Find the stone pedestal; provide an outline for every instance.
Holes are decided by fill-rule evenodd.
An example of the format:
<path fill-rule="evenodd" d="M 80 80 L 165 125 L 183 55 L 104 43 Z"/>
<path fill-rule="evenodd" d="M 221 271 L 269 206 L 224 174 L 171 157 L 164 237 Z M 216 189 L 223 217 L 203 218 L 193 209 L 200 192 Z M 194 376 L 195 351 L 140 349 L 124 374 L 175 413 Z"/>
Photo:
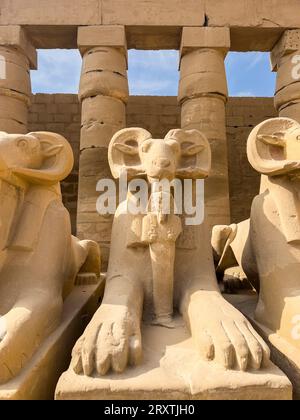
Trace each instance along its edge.
<path fill-rule="evenodd" d="M 10 133 L 27 133 L 28 112 L 28 108 L 30 104 L 31 86 L 29 69 L 36 69 L 37 63 L 37 58 L 36 51 L 27 37 L 23 29 L 19 26 L 0 26 L 0 131 L 4 131 Z"/>
<path fill-rule="evenodd" d="M 291 387 L 290 383 L 283 373 L 273 365 L 262 371 L 251 372 L 229 371 L 212 362 L 204 362 L 200 360 L 198 355 L 194 348 L 190 335 L 185 327 L 181 318 L 176 318 L 176 328 L 170 329 L 157 326 L 145 326 L 143 332 L 144 361 L 140 367 L 130 368 L 121 375 L 112 374 L 102 377 L 88 377 L 81 375 L 76 375 L 71 368 L 61 376 L 56 389 L 56 400 L 74 399 L 101 400 L 125 399 L 144 400 L 155 399 L 162 400 L 166 399 L 183 400 L 215 400 L 219 399 L 236 400 L 258 399 L 262 400 L 273 399 L 278 400 L 291 399 Z"/>
<path fill-rule="evenodd" d="M 228 95 L 224 59 L 230 47 L 230 34 L 228 28 L 183 28 L 181 47 L 180 78 L 178 101 L 181 105 L 181 125 L 183 129 L 197 129 L 206 135 L 210 143 L 212 151 L 212 169 L 209 177 L 205 182 L 205 191 L 206 209 L 210 227 L 219 224 L 230 224 L 230 211 L 226 130 L 225 106 Z"/>
<path fill-rule="evenodd" d="M 299 350 L 293 346 L 281 337 L 258 322 L 254 318 L 254 314 L 257 303 L 257 296 L 250 294 L 239 294 L 237 295 L 226 295 L 226 299 L 244 314 L 251 322 L 257 331 L 259 333 L 269 346 L 271 350 L 271 360 L 287 375 L 293 386 L 293 398 L 300 401 L 300 357 Z"/>
<path fill-rule="evenodd" d="M 84 330 L 87 324 L 98 307 L 99 300 L 103 294 L 104 284 L 104 280 L 100 280 L 97 284 L 83 285 L 77 285 L 65 301 L 61 324 L 57 330 L 47 338 L 28 364 L 18 376 L 9 382 L 0 386 L 0 400 L 28 400 L 53 399 L 55 387 L 61 374 L 67 367 L 70 362 L 72 349 L 75 343 Z"/>
<path fill-rule="evenodd" d="M 279 117 L 286 117 L 294 119 L 300 123 L 300 29 L 299 29 L 285 31 L 282 37 L 272 50 L 271 55 L 272 70 L 277 72 L 277 77 L 275 97 L 275 107 L 279 113 Z"/>
<path fill-rule="evenodd" d="M 99 194 L 96 190 L 97 182 L 103 178 L 111 178 L 107 157 L 109 143 L 114 133 L 126 126 L 126 105 L 129 95 L 127 75 L 127 53 L 125 31 L 123 26 L 91 26 L 89 27 L 79 27 L 78 32 L 78 45 L 83 58 L 82 70 L 79 91 L 79 98 L 82 105 L 79 174 L 78 210 L 77 219 L 77 236 L 81 239 L 91 239 L 97 241 L 101 247 L 103 268 L 107 267 L 112 220 L 112 216 L 100 216 L 96 210 L 96 202 Z"/>

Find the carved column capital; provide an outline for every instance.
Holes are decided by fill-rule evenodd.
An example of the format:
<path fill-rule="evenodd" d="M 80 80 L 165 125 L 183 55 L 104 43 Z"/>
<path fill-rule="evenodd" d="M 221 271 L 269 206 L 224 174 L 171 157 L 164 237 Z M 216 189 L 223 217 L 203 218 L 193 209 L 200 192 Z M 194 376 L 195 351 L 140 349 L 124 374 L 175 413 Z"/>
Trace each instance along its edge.
<path fill-rule="evenodd" d="M 300 29 L 295 29 L 291 30 L 286 30 L 282 36 L 272 49 L 271 54 L 271 61 L 272 71 L 278 71 L 282 59 L 286 56 L 300 51 Z"/>
<path fill-rule="evenodd" d="M 15 25 L 11 25 L 7 26 L 0 26 L 0 46 L 7 47 L 12 49 L 19 53 L 23 54 L 27 58 L 29 62 L 30 69 L 37 69 L 37 53 L 35 48 L 31 41 L 28 37 L 25 31 L 21 26 Z"/>
<path fill-rule="evenodd" d="M 118 49 L 121 52 L 127 57 L 127 43 L 126 36 L 125 27 L 120 25 L 107 25 L 103 26 L 83 26 L 78 28 L 77 42 L 79 50 L 82 56 L 88 51 L 96 47 L 110 47 Z"/>
<path fill-rule="evenodd" d="M 180 49 L 180 60 L 188 53 L 195 51 L 195 50 L 204 48 L 207 49 L 212 49 L 221 52 L 225 57 L 230 48 L 230 32 L 229 28 L 223 27 L 184 27 L 182 33 Z"/>

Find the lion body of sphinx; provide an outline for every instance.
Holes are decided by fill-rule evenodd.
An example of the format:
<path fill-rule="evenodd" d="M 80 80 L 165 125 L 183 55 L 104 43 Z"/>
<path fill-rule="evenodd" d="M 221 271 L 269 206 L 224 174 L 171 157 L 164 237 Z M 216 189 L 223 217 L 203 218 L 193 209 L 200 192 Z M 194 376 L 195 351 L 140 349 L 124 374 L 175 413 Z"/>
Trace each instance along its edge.
<path fill-rule="evenodd" d="M 251 209 L 250 219 L 236 225 L 215 227 L 213 233 L 212 244 L 218 259 L 218 270 L 222 271 L 235 265 L 239 265 L 246 275 L 249 281 L 258 293 L 258 302 L 255 312 L 255 320 L 280 336 L 295 347 L 299 348 L 299 340 L 297 331 L 300 303 L 300 212 L 299 195 L 300 191 L 299 172 L 299 155 L 300 125 L 291 119 L 275 118 L 263 122 L 253 130 L 248 139 L 248 158 L 253 168 L 262 174 L 261 193 L 254 198 Z"/>
<path fill-rule="evenodd" d="M 9 135 L 1 132 L 0 141 L 1 158 L 0 213 L 1 220 L 0 233 L 1 250 L 0 258 L 0 383 L 5 383 L 17 375 L 30 359 L 45 338 L 51 334 L 60 323 L 63 307 L 63 300 L 71 291 L 74 285 L 76 276 L 80 269 L 91 260 L 100 257 L 98 246 L 90 241 L 80 241 L 71 235 L 70 215 L 62 202 L 59 181 L 68 175 L 73 165 L 73 156 L 71 148 L 63 137 L 52 133 L 31 133 L 27 135 Z M 101 268 L 94 265 L 94 273 L 98 273 Z"/>

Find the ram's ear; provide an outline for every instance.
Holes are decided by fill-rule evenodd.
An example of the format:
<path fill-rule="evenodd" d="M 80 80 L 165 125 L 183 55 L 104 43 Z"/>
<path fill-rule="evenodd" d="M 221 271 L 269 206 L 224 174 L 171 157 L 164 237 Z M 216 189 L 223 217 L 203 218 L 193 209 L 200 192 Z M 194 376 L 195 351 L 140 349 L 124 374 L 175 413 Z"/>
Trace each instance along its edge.
<path fill-rule="evenodd" d="M 190 145 L 183 150 L 182 151 L 181 155 L 186 157 L 187 156 L 192 156 L 196 155 L 204 150 L 205 146 L 203 145 L 197 144 L 199 145 L 193 144 L 191 145 Z"/>
<path fill-rule="evenodd" d="M 166 140 L 172 139 L 178 142 L 181 150 L 180 157 L 180 161 L 176 172 L 176 176 L 182 178 L 190 178 L 194 179 L 199 178 L 206 178 L 209 174 L 211 166 L 211 151 L 209 143 L 205 135 L 197 130 L 187 130 L 178 129 L 172 130 L 166 135 Z"/>
<path fill-rule="evenodd" d="M 277 146 L 280 147 L 284 147 L 285 145 L 284 137 L 284 133 L 282 132 L 278 133 L 275 133 L 271 135 L 263 134 L 259 134 L 257 137 L 257 139 L 267 145 Z"/>
<path fill-rule="evenodd" d="M 253 129 L 249 136 L 247 144 L 247 153 L 248 159 L 253 168 L 262 174 L 273 176 L 283 174 L 300 167 L 300 162 L 291 161 L 286 159 L 284 150 L 285 142 L 285 138 L 296 129 L 300 129 L 300 125 L 294 120 L 287 118 L 273 118 L 263 122 Z"/>
<path fill-rule="evenodd" d="M 136 146 L 132 146 L 120 143 L 115 143 L 113 146 L 113 148 L 118 150 L 118 151 L 123 153 L 129 155 L 133 156 L 138 154 L 138 147 Z"/>
<path fill-rule="evenodd" d="M 14 172 L 20 176 L 27 179 L 30 182 L 40 184 L 54 184 L 62 180 L 68 176 L 72 169 L 74 163 L 73 152 L 69 142 L 62 136 L 58 134 L 49 132 L 34 132 L 27 135 L 34 137 L 39 141 L 41 148 L 42 165 L 39 169 L 21 168 L 15 168 Z"/>
<path fill-rule="evenodd" d="M 149 132 L 141 128 L 129 128 L 118 131 L 111 140 L 108 151 L 108 158 L 111 171 L 114 178 L 119 178 L 122 172 L 126 171 L 128 179 L 144 174 L 144 170 L 142 166 L 139 154 L 139 147 L 144 141 L 152 137 Z"/>

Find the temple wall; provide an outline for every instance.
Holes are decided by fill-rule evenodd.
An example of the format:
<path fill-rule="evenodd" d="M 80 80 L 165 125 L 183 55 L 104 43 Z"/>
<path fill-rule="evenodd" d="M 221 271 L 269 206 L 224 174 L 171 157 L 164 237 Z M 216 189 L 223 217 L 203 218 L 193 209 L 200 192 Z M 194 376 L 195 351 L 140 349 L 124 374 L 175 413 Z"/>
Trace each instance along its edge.
<path fill-rule="evenodd" d="M 227 105 L 227 135 L 229 158 L 229 177 L 231 218 L 231 222 L 238 222 L 248 217 L 253 196 L 258 192 L 260 176 L 250 167 L 246 157 L 246 143 L 248 135 L 253 127 L 265 119 L 276 116 L 272 98 L 230 98 Z M 80 128 L 80 108 L 76 94 L 37 94 L 32 96 L 32 103 L 29 116 L 29 131 L 35 131 L 42 130 L 58 132 L 69 140 L 74 152 L 75 162 L 73 171 L 62 184 L 62 189 L 64 202 L 71 215 L 73 231 L 75 234 L 78 182 L 78 171 Z M 136 96 L 130 98 L 127 108 L 127 126 L 140 126 L 150 131 L 154 137 L 164 136 L 169 130 L 180 126 L 180 110 L 177 105 L 177 97 L 154 97 Z"/>

